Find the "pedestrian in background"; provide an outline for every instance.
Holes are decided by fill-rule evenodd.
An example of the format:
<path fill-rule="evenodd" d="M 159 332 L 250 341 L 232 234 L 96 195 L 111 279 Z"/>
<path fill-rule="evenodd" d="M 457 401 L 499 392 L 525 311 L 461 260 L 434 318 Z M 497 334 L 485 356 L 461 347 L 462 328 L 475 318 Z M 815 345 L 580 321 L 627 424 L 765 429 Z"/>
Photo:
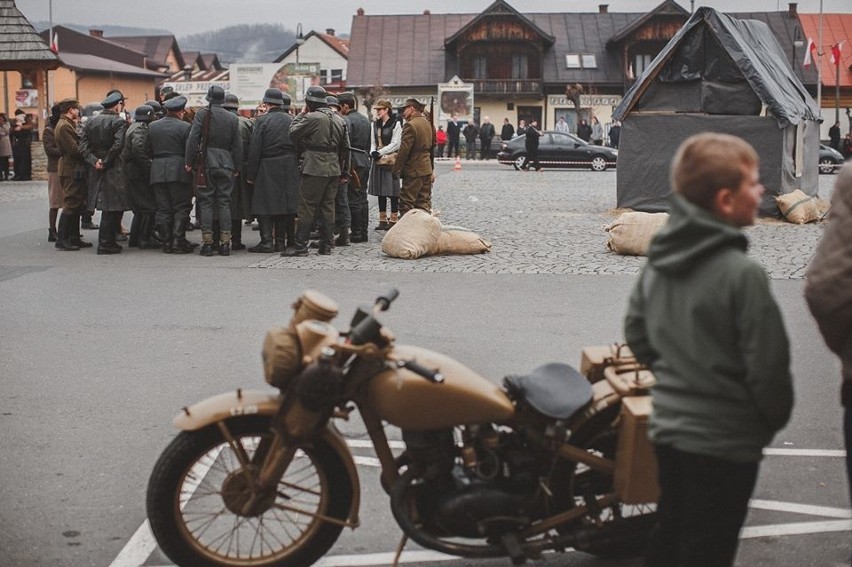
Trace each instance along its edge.
<path fill-rule="evenodd" d="M 522 119 L 523 120 L 520 120 L 517 128 L 515 134 L 518 136 L 525 135 L 527 127 L 526 121 Z"/>
<path fill-rule="evenodd" d="M 458 119 L 458 113 L 453 113 L 450 120 L 448 121 L 447 126 L 448 148 L 447 157 L 451 158 L 460 156 L 459 149 L 460 137 L 462 126 Z"/>
<path fill-rule="evenodd" d="M 474 121 L 471 121 L 466 124 L 462 132 L 466 140 L 466 159 L 471 160 L 475 159 L 475 150 L 476 140 L 479 133 L 479 129 L 477 125 Z"/>
<path fill-rule="evenodd" d="M 528 171 L 530 164 L 532 164 L 536 171 L 541 171 L 541 166 L 539 162 L 539 146 L 540 138 L 544 133 L 537 128 L 538 125 L 537 120 L 533 119 L 528 127 L 524 127 L 525 145 L 526 154 L 520 168 L 524 171 Z"/>
<path fill-rule="evenodd" d="M 756 481 L 763 450 L 789 419 L 793 403 L 789 343 L 782 318 L 762 266 L 747 256 L 748 240 L 741 229 L 754 223 L 764 189 L 760 183 L 758 155 L 742 138 L 707 132 L 688 138 L 676 152 L 671 171 L 671 217 L 651 243 L 647 262 L 631 294 L 625 321 L 625 337 L 637 359 L 651 368 L 657 378 L 652 390 L 653 408 L 648 431 L 657 456 L 661 494 L 657 507 L 657 525 L 650 538 L 645 567 L 723 567 L 733 565 L 740 533 Z"/>
<path fill-rule="evenodd" d="M 444 149 L 447 142 L 447 135 L 442 126 L 438 126 L 436 133 L 436 144 L 437 146 L 436 157 L 443 158 L 444 153 Z"/>
<path fill-rule="evenodd" d="M 488 116 L 484 117 L 482 125 L 480 129 L 479 137 L 481 142 L 480 155 L 480 159 L 491 159 L 491 143 L 495 135 L 495 129 Z"/>
<path fill-rule="evenodd" d="M 431 198 L 434 176 L 432 158 L 432 150 L 435 135 L 433 127 L 423 114 L 425 106 L 417 100 L 412 98 L 406 100 L 404 111 L 405 124 L 403 126 L 399 152 L 391 174 L 402 179 L 400 194 L 400 218 L 409 211 L 416 208 L 431 212 Z"/>
<path fill-rule="evenodd" d="M 805 295 L 810 310 L 817 322 L 822 335 L 829 349 L 840 357 L 841 371 L 840 401 L 843 408 L 843 425 L 846 453 L 847 481 L 852 497 L 852 164 L 847 163 L 841 170 L 835 184 L 829 222 L 808 269 L 806 278 Z"/>
<path fill-rule="evenodd" d="M 61 116 L 60 108 L 57 104 L 51 107 L 51 113 L 46 126 L 42 134 L 42 140 L 47 160 L 48 186 L 49 216 L 49 227 L 48 242 L 56 242 L 57 237 L 56 224 L 59 210 L 62 206 L 63 195 L 58 172 L 58 164 L 61 154 L 55 140 L 55 128 Z"/>
<path fill-rule="evenodd" d="M 398 221 L 399 204 L 400 180 L 392 177 L 393 162 L 397 157 L 403 128 L 400 117 L 392 114 L 392 106 L 388 100 L 379 100 L 374 107 L 377 118 L 372 124 L 371 145 L 371 168 L 369 178 L 369 194 L 378 197 L 379 218 L 375 230 L 382 231 L 387 230 Z M 387 212 L 388 201 L 390 201 L 391 214 L 389 218 Z"/>
<path fill-rule="evenodd" d="M 11 128 L 6 114 L 0 112 L 0 181 L 4 181 L 9 180 L 10 163 L 9 162 L 12 155 L 12 148 L 10 134 Z"/>
<path fill-rule="evenodd" d="M 610 146 L 615 149 L 618 149 L 619 145 L 621 128 L 621 123 L 618 121 L 613 121 L 611 128 L 610 126 L 609 136 Z"/>
<path fill-rule="evenodd" d="M 829 130 L 829 134 L 830 146 L 837 151 L 841 151 L 841 136 L 840 123 L 836 121 L 833 126 Z"/>
<path fill-rule="evenodd" d="M 604 133 L 603 128 L 596 116 L 592 116 L 591 133 L 591 142 L 595 145 L 602 146 Z"/>
<path fill-rule="evenodd" d="M 555 131 L 566 134 L 570 133 L 569 125 L 568 125 L 563 116 L 560 116 L 555 126 Z"/>
<path fill-rule="evenodd" d="M 587 142 L 591 141 L 592 129 L 586 119 L 581 119 L 577 127 L 577 136 L 583 140 Z"/>
<path fill-rule="evenodd" d="M 31 115 L 25 113 L 18 108 L 15 112 L 15 119 L 11 125 L 11 138 L 14 167 L 14 180 L 19 181 L 29 181 L 32 177 L 32 164 L 31 151 L 32 135 L 34 127 L 33 121 Z"/>
<path fill-rule="evenodd" d="M 504 121 L 501 130 L 501 140 L 505 141 L 509 141 L 513 138 L 515 134 L 515 130 L 508 118 L 504 118 Z"/>

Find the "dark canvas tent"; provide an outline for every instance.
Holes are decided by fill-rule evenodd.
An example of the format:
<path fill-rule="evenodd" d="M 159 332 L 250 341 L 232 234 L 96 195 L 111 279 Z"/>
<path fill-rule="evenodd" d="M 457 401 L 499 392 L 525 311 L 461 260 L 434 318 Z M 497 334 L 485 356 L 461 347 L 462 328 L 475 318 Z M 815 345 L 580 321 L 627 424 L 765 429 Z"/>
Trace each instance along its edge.
<path fill-rule="evenodd" d="M 766 190 L 761 208 L 762 215 L 778 214 L 773 197 L 799 189 L 812 196 L 817 192 L 819 130 L 817 106 L 790 67 L 779 43 L 767 25 L 756 20 L 738 20 L 703 6 L 698 9 L 653 61 L 629 90 L 614 113 L 614 118 L 623 122 L 618 159 L 617 206 L 645 211 L 662 211 L 668 208 L 666 197 L 670 193 L 669 170 L 672 157 L 682 141 L 695 133 L 710 131 L 737 135 L 752 144 L 760 156 L 760 175 Z"/>

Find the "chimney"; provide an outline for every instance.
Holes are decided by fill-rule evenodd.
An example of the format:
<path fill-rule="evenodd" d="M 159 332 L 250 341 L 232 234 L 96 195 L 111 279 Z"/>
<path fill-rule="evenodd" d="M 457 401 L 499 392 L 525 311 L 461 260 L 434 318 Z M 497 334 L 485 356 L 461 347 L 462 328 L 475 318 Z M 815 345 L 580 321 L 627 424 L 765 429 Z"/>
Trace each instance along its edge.
<path fill-rule="evenodd" d="M 788 5 L 788 17 L 792 19 L 796 19 L 797 17 L 797 5 L 799 4 L 792 2 L 791 1 Z"/>
<path fill-rule="evenodd" d="M 93 37 L 99 38 L 103 38 L 104 32 L 102 29 L 90 29 L 89 31 L 89 35 Z"/>
<path fill-rule="evenodd" d="M 336 35 L 335 34 L 335 29 L 331 28 L 327 28 L 326 30 L 326 34 L 332 36 Z"/>
<path fill-rule="evenodd" d="M 365 10 L 362 8 L 358 8 L 356 11 L 356 15 L 359 16 L 364 16 L 365 14 Z"/>
<path fill-rule="evenodd" d="M 431 15 L 431 11 L 427 9 L 426 8 L 423 12 L 423 15 Z"/>
<path fill-rule="evenodd" d="M 606 4 L 601 4 L 597 7 L 599 7 L 599 13 L 603 14 L 608 13 L 608 5 Z"/>

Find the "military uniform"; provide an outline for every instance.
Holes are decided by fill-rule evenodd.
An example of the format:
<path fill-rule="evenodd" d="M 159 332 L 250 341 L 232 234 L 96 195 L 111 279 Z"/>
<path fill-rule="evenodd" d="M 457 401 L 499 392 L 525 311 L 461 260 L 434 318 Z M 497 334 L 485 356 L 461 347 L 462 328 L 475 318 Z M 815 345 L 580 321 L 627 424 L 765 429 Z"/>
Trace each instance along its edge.
<path fill-rule="evenodd" d="M 316 215 L 320 215 L 322 219 L 320 226 L 321 238 L 320 253 L 329 254 L 333 246 L 335 199 L 342 173 L 341 161 L 348 162 L 349 142 L 345 132 L 345 124 L 342 118 L 326 107 L 320 107 L 313 111 L 299 115 L 293 120 L 290 130 L 290 136 L 302 153 L 300 190 L 301 196 L 298 215 L 300 221 L 295 240 L 294 254 L 303 255 L 307 253 L 310 230 Z M 305 100 L 310 100 L 308 93 Z"/>
<path fill-rule="evenodd" d="M 400 192 L 400 216 L 415 208 L 431 211 L 431 197 L 433 168 L 432 161 L 432 149 L 434 137 L 434 130 L 428 120 L 418 113 L 403 125 L 400 147 L 392 173 L 396 177 L 401 177 L 403 181 Z"/>
<path fill-rule="evenodd" d="M 152 156 L 150 179 L 157 205 L 156 222 L 163 245 L 163 251 L 167 253 L 175 252 L 186 253 L 192 249 L 185 237 L 192 196 L 189 173 L 184 168 L 186 146 L 192 126 L 175 116 L 170 114 L 149 125 L 147 142 L 147 146 Z M 165 106 L 173 111 L 182 110 L 185 99 L 177 103 L 166 101 Z"/>
<path fill-rule="evenodd" d="M 294 144 L 290 136 L 290 127 L 294 119 L 279 106 L 272 106 L 265 115 L 258 118 L 253 131 L 247 166 L 248 179 L 253 185 L 253 190 L 251 211 L 258 219 L 260 225 L 261 241 L 259 245 L 250 250 L 257 252 L 283 251 L 287 245 L 294 246 L 294 223 L 300 200 L 299 188 L 300 178 Z M 275 240 L 273 244 L 273 231 Z"/>
<path fill-rule="evenodd" d="M 242 162 L 242 142 L 239 130 L 239 122 L 235 115 L 221 107 L 224 100 L 224 91 L 218 87 L 212 87 L 208 93 L 209 107 L 197 110 L 187 142 L 185 156 L 185 165 L 197 168 L 196 162 L 201 142 L 204 121 L 207 116 L 211 117 L 206 143 L 204 166 L 206 170 L 206 187 L 196 187 L 196 196 L 200 205 L 203 245 L 201 251 L 202 256 L 212 255 L 214 214 L 217 213 L 222 228 L 220 254 L 225 255 L 230 253 L 231 217 L 230 207 L 235 175 Z"/>
<path fill-rule="evenodd" d="M 99 241 L 98 254 L 119 253 L 122 247 L 116 243 L 116 235 L 120 229 L 121 218 L 124 211 L 131 209 L 129 195 L 127 190 L 122 157 L 127 126 L 126 122 L 115 110 L 114 97 L 111 95 L 102 104 L 106 107 L 101 113 L 87 121 L 83 129 L 80 142 L 80 149 L 91 168 L 89 179 L 88 198 L 88 208 L 93 211 L 98 208 L 102 213 L 98 237 Z M 102 163 L 102 169 L 96 166 Z"/>
<path fill-rule="evenodd" d="M 342 104 L 347 104 L 351 107 L 345 118 L 348 124 L 352 168 L 355 172 L 360 182 L 360 187 L 355 187 L 351 179 L 347 186 L 348 200 L 350 209 L 352 230 L 351 237 L 352 242 L 366 242 L 368 238 L 369 210 L 367 195 L 370 168 L 371 126 L 369 119 L 355 109 L 354 96 L 343 92 L 338 98 Z"/>
<path fill-rule="evenodd" d="M 60 119 L 54 131 L 55 142 L 61 153 L 58 164 L 58 174 L 63 195 L 62 212 L 59 220 L 56 247 L 60 249 L 68 249 L 72 250 L 80 246 L 79 234 L 81 214 L 85 202 L 86 180 L 86 167 L 83 155 L 79 148 L 80 137 L 74 121 L 63 115 Z"/>
<path fill-rule="evenodd" d="M 137 246 L 144 249 L 155 248 L 159 247 L 159 243 L 153 241 L 154 223 L 154 218 L 157 208 L 155 196 L 150 184 L 151 154 L 147 141 L 149 125 L 146 119 L 140 120 L 140 109 L 137 109 L 137 120 L 127 128 L 122 158 L 125 165 L 126 182 L 134 213 L 128 245 L 132 247 Z M 153 119 L 153 109 L 143 105 L 142 109 L 149 109 Z"/>

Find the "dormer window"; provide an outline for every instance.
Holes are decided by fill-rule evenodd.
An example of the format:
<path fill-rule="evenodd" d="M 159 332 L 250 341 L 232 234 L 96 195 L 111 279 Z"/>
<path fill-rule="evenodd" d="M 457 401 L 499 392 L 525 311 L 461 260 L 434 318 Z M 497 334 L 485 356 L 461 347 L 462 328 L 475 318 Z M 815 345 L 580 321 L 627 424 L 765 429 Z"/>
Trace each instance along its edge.
<path fill-rule="evenodd" d="M 566 54 L 565 59 L 566 57 L 566 68 L 571 69 L 577 69 L 581 68 L 581 62 L 579 54 Z"/>
<path fill-rule="evenodd" d="M 596 58 L 595 54 L 582 54 L 581 59 L 582 65 L 584 69 L 593 69 L 597 68 Z"/>
<path fill-rule="evenodd" d="M 571 69 L 593 69 L 597 68 L 596 55 L 588 53 L 570 53 L 565 55 L 566 63 L 566 68 Z"/>

